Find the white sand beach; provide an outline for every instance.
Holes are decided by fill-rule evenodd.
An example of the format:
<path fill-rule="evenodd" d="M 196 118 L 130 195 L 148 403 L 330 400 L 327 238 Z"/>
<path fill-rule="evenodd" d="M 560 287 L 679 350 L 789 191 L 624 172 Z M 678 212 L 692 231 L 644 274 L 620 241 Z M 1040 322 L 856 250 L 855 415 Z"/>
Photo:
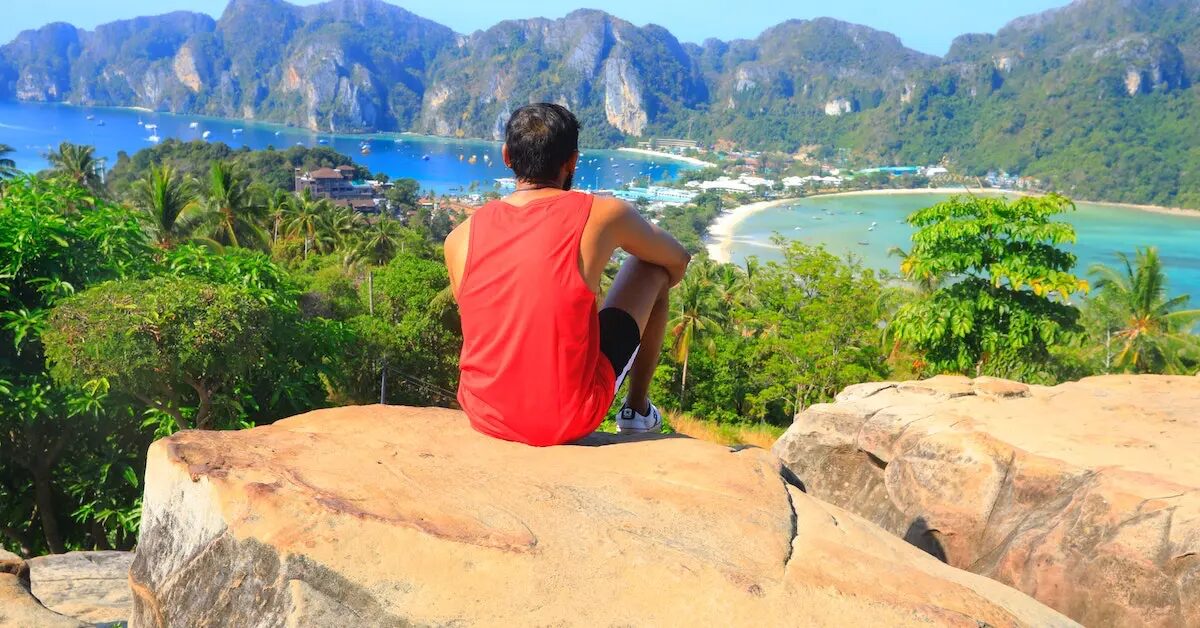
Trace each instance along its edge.
<path fill-rule="evenodd" d="M 754 214 L 770 208 L 779 206 L 799 200 L 799 196 L 789 198 L 757 202 L 740 206 L 724 211 L 712 222 L 707 231 L 707 248 L 710 259 L 719 263 L 728 263 L 731 258 L 732 238 L 736 226 Z"/>
<path fill-rule="evenodd" d="M 645 149 L 623 147 L 616 150 L 660 158 L 665 158 L 679 161 L 691 164 L 700 167 L 711 167 L 717 165 L 713 163 L 695 158 Z"/>

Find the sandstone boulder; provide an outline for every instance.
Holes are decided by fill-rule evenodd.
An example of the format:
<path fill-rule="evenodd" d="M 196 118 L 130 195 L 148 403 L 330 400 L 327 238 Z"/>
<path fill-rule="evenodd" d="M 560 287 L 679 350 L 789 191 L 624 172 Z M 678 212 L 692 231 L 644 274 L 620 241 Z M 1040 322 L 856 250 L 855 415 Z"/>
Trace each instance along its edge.
<path fill-rule="evenodd" d="M 850 510 L 954 565 L 1011 585 L 1089 626 L 1200 626 L 1200 380 L 1194 377 L 1106 376 L 1047 388 L 988 378 L 940 377 L 918 382 L 869 384 L 847 388 L 835 403 L 812 406 L 798 417 L 773 450 L 814 496 Z"/>
<path fill-rule="evenodd" d="M 117 551 L 91 551 L 42 556 L 28 560 L 31 592 L 43 605 L 56 612 L 91 623 L 102 623 L 124 621 L 128 619 L 132 600 L 128 580 L 129 569 L 133 559 L 132 553 Z"/>
<path fill-rule="evenodd" d="M 44 607 L 30 592 L 26 578 L 28 567 L 25 560 L 0 548 L 0 628 L 80 628 L 87 625 L 81 622 L 54 612 Z"/>
<path fill-rule="evenodd" d="M 760 449 L 735 450 L 681 437 L 624 438 L 596 434 L 580 445 L 540 449 L 489 439 L 472 431 L 461 413 L 447 410 L 372 406 L 317 411 L 260 428 L 237 432 L 182 432 L 154 444 L 149 453 L 140 541 L 130 578 L 135 594 L 132 626 L 233 625 L 279 626 L 408 625 L 470 626 L 841 625 L 1062 626 L 1074 623 L 1013 589 L 943 564 L 850 513 L 812 498 L 782 481 L 777 460 Z"/>

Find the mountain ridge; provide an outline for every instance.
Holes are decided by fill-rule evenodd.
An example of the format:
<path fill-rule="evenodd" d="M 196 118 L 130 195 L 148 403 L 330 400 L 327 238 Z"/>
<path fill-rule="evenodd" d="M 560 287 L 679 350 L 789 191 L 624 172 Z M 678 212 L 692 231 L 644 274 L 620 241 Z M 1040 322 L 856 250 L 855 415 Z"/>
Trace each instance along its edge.
<path fill-rule="evenodd" d="M 1200 132 L 1185 123 L 1200 112 L 1200 4 L 1186 0 L 1078 0 L 1066 6 L 1014 20 L 993 34 L 962 34 L 943 58 L 911 50 L 892 33 L 829 18 L 784 21 L 751 38 L 687 44 L 657 24 L 638 26 L 602 11 L 581 8 L 561 18 L 512 19 L 465 35 L 382 0 L 337 0 L 301 7 L 279 0 L 232 0 L 218 19 L 186 11 L 120 21 L 88 31 L 61 23 L 23 32 L 0 49 L 0 98 L 128 106 L 276 122 L 323 131 L 406 130 L 449 136 L 499 139 L 508 114 L 525 101 L 550 100 L 570 106 L 584 122 L 584 142 L 594 146 L 619 145 L 637 137 L 689 137 L 704 142 L 732 140 L 743 147 L 789 151 L 818 144 L 827 158 L 846 148 L 870 162 L 948 162 L 969 175 L 997 169 L 1036 177 L 1058 190 L 1124 201 L 1200 207 L 1200 158 L 1189 147 L 1200 143 Z M 1149 167 L 1151 183 L 1106 191 Z"/>

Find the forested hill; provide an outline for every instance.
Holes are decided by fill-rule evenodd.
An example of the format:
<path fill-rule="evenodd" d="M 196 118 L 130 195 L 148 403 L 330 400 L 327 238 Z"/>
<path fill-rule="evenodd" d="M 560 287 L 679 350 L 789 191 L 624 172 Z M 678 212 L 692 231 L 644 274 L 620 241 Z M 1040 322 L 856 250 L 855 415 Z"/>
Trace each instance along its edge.
<path fill-rule="evenodd" d="M 438 134 L 496 138 L 510 110 L 533 99 L 564 102 L 583 116 L 589 145 L 613 145 L 637 137 L 685 136 L 703 141 L 734 140 L 743 147 L 788 150 L 819 144 L 827 153 L 842 147 L 871 161 L 899 163 L 947 161 L 970 174 L 995 169 L 1035 177 L 1077 197 L 1200 207 L 1200 3 L 1196 0 L 1079 0 L 1063 8 L 1015 20 L 994 35 L 963 35 L 944 59 L 909 50 L 892 34 L 829 19 L 787 21 L 750 40 L 681 43 L 666 29 L 653 25 L 639 27 L 599 11 L 579 10 L 561 19 L 510 20 L 466 36 L 380 0 L 336 0 L 303 8 L 278 0 L 232 0 L 220 19 L 183 12 L 106 24 L 90 32 L 60 23 L 25 32 L 0 49 L 0 98 L 119 105 L 283 122 L 320 130 L 413 130 Z"/>

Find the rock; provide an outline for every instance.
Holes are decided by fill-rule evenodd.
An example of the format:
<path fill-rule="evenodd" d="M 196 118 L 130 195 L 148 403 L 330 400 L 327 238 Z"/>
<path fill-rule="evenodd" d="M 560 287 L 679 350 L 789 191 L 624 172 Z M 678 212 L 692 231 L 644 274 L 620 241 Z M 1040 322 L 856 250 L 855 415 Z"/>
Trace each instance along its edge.
<path fill-rule="evenodd" d="M 538 449 L 490 439 L 471 431 L 463 414 L 451 410 L 371 406 L 322 410 L 243 432 L 182 432 L 154 444 L 149 451 L 139 548 L 130 575 L 135 598 L 131 626 L 204 625 L 557 625 L 850 625 L 1059 626 L 1075 624 L 1021 593 L 987 579 L 942 564 L 856 516 L 812 498 L 781 480 L 779 462 L 761 449 L 736 450 L 682 437 L 621 438 L 596 434 L 578 445 Z"/>
<path fill-rule="evenodd" d="M 77 628 L 87 625 L 80 622 L 58 614 L 45 608 L 30 592 L 27 579 L 28 569 L 26 562 L 18 556 L 0 548 L 0 628 L 28 628 L 32 627 L 57 628 Z"/>
<path fill-rule="evenodd" d="M 802 413 L 773 449 L 813 495 L 858 514 L 954 565 L 1011 585 L 1084 624 L 1101 626 L 1200 626 L 1200 455 L 1200 381 L 1193 377 L 1107 376 L 1043 388 L 990 378 L 939 377 L 921 382 L 851 386 L 832 404 L 815 405 Z"/>
<path fill-rule="evenodd" d="M 27 567 L 25 562 L 21 557 L 5 550 L 0 546 L 0 574 L 7 574 L 19 576 L 24 576 L 27 572 Z"/>
<path fill-rule="evenodd" d="M 50 610 L 91 623 L 127 621 L 132 602 L 128 579 L 129 569 L 133 559 L 132 552 L 110 551 L 91 551 L 42 556 L 28 560 L 31 589 L 34 596 Z"/>

